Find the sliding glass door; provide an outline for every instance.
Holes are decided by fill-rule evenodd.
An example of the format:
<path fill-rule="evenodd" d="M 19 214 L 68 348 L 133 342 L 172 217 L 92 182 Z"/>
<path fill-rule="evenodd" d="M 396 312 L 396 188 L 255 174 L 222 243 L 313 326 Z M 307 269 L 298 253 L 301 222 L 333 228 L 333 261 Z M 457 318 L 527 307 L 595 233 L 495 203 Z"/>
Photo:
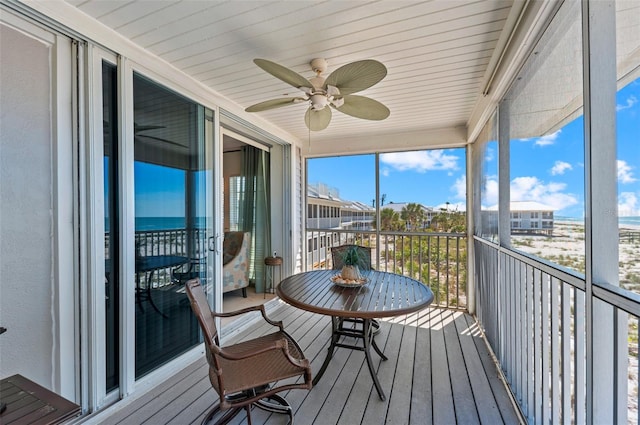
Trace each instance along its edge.
<path fill-rule="evenodd" d="M 104 391 L 108 393 L 119 388 L 121 393 L 131 391 L 132 383 L 199 344 L 199 328 L 185 293 L 185 281 L 198 277 L 208 289 L 213 276 L 215 218 L 213 214 L 214 191 L 214 112 L 135 72 L 126 77 L 114 63 L 102 62 L 103 175 L 105 295 L 104 300 L 104 352 L 105 374 Z M 122 129 L 129 116 L 133 120 L 133 135 Z M 122 83 L 119 78 L 131 78 L 131 84 Z"/>
<path fill-rule="evenodd" d="M 205 222 L 206 178 L 204 147 L 205 120 L 203 107 L 135 73 L 133 79 L 134 125 L 134 191 L 135 213 L 135 276 L 132 282 L 135 286 L 135 371 L 136 379 L 190 349 L 199 342 L 199 329 L 186 296 L 184 285 L 189 278 L 200 277 L 205 280 L 207 267 L 207 235 Z"/>
<path fill-rule="evenodd" d="M 120 339 L 118 334 L 120 305 L 119 300 L 118 252 L 119 240 L 119 221 L 117 196 L 118 134 L 117 75 L 117 66 L 107 62 L 102 62 L 103 142 L 104 216 L 105 299 L 105 332 L 106 392 L 117 389 L 119 385 L 119 355 Z"/>

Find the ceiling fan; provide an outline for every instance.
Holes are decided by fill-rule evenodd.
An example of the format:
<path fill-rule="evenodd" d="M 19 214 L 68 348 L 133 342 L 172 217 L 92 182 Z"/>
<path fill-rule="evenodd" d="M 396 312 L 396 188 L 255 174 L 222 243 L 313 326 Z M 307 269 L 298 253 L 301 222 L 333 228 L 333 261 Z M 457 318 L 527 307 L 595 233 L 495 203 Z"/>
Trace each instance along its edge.
<path fill-rule="evenodd" d="M 184 149 L 189 147 L 181 143 L 172 141 L 168 139 L 147 134 L 142 133 L 152 130 L 163 129 L 167 126 L 157 125 L 141 125 L 134 121 L 134 136 L 136 142 L 142 139 L 146 139 L 155 142 L 160 142 L 165 144 L 169 144 L 179 148 Z M 110 128 L 108 121 L 103 121 L 103 129 L 105 138 L 108 137 Z"/>
<path fill-rule="evenodd" d="M 254 59 L 254 63 L 268 73 L 302 91 L 302 96 L 268 100 L 245 108 L 245 112 L 258 112 L 305 102 L 308 106 L 305 116 L 305 124 L 311 131 L 319 131 L 328 127 L 332 116 L 331 108 L 357 118 L 372 120 L 383 120 L 389 116 L 390 112 L 386 106 L 377 101 L 367 97 L 353 94 L 375 85 L 387 75 L 387 69 L 383 64 L 374 60 L 362 60 L 347 64 L 334 71 L 326 78 L 320 75 L 328 69 L 326 60 L 318 58 L 312 60 L 310 64 L 312 69 L 316 73 L 315 77 L 308 79 L 293 71 L 279 64 L 263 59 Z"/>

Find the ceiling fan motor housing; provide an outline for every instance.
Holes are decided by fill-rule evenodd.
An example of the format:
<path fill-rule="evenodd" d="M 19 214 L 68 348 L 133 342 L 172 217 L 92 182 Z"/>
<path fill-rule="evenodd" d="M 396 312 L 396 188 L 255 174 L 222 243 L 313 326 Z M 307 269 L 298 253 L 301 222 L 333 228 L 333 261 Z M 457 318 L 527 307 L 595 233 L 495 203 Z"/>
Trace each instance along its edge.
<path fill-rule="evenodd" d="M 325 108 L 329 102 L 329 100 L 326 95 L 322 94 L 314 94 L 310 96 L 311 108 L 315 110 L 320 110 Z"/>

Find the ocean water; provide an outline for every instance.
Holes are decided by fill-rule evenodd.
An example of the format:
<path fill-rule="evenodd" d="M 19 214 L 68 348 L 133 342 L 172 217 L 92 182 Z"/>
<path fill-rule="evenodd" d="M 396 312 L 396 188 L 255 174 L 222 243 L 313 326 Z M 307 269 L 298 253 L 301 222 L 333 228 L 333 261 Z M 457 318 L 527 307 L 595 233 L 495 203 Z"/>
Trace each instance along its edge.
<path fill-rule="evenodd" d="M 623 217 L 619 217 L 618 222 L 619 220 L 619 227 L 629 226 L 640 227 L 640 216 L 627 216 Z M 554 219 L 558 221 L 574 222 L 583 223 L 585 219 L 574 217 L 567 217 L 555 215 Z"/>
<path fill-rule="evenodd" d="M 176 229 L 180 229 L 185 228 L 185 217 L 136 217 L 135 222 L 135 230 L 138 231 L 161 230 Z"/>
<path fill-rule="evenodd" d="M 184 217 L 136 217 L 135 222 L 135 231 L 148 231 L 159 230 L 180 229 L 184 229 L 186 226 Z M 204 228 L 205 221 L 204 217 L 197 217 L 195 228 Z M 109 231 L 109 224 L 107 220 L 105 220 L 105 231 Z"/>
<path fill-rule="evenodd" d="M 624 226 L 625 224 L 627 225 L 640 226 L 640 216 L 629 216 L 627 217 L 619 217 L 619 222 L 620 226 Z"/>

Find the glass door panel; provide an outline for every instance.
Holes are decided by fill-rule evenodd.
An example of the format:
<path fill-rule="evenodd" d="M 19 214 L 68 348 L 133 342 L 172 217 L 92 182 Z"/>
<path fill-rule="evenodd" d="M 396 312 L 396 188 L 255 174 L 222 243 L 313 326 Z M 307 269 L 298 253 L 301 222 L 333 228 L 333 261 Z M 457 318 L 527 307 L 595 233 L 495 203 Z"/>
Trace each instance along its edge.
<path fill-rule="evenodd" d="M 198 326 L 185 293 L 184 284 L 189 278 L 199 277 L 206 280 L 208 238 L 202 213 L 205 209 L 207 171 L 204 158 L 204 108 L 141 76 L 134 74 L 134 164 L 135 234 L 136 276 L 130 281 L 135 287 L 135 373 L 136 379 L 190 349 L 199 342 Z"/>
<path fill-rule="evenodd" d="M 117 204 L 117 154 L 118 150 L 117 101 L 117 67 L 103 61 L 102 71 L 103 101 L 103 134 L 104 146 L 103 151 L 104 195 L 104 218 L 105 234 L 104 239 L 105 255 L 105 327 L 106 391 L 108 392 L 117 388 L 119 384 L 119 339 L 117 331 L 119 326 L 119 300 L 118 296 L 119 292 L 117 253 L 119 243 Z"/>

